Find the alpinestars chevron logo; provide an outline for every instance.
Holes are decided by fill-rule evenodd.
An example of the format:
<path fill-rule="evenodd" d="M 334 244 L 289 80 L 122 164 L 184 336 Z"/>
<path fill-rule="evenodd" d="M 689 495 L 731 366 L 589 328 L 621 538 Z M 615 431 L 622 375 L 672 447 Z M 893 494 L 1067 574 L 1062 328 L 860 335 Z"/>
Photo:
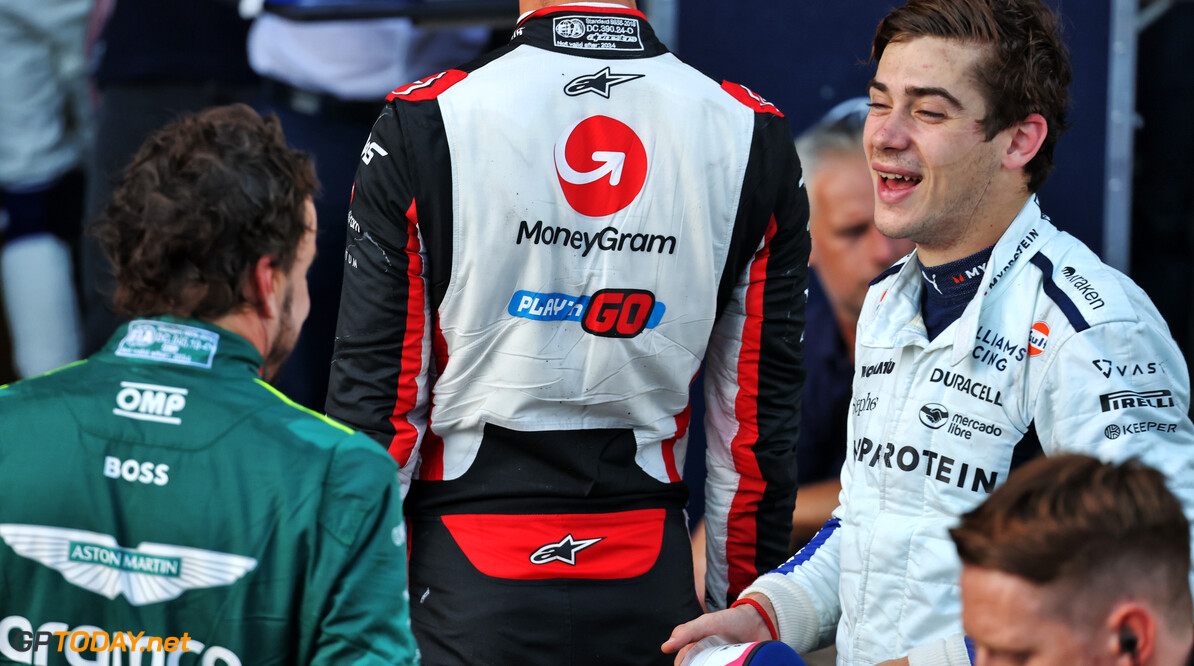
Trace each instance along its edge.
<path fill-rule="evenodd" d="M 587 93 L 595 93 L 607 99 L 610 97 L 610 91 L 612 87 L 646 76 L 639 74 L 626 74 L 612 73 L 610 67 L 606 67 L 600 71 L 594 74 L 580 76 L 570 81 L 564 88 L 565 94 L 569 96 L 577 96 Z"/>
<path fill-rule="evenodd" d="M 604 537 L 589 539 L 576 539 L 569 533 L 561 541 L 544 545 L 537 549 L 529 558 L 531 563 L 537 565 L 544 565 L 556 561 L 575 566 L 576 562 L 576 554 L 580 551 L 593 545 L 604 539 Z"/>
<path fill-rule="evenodd" d="M 144 542 L 132 549 L 123 547 L 110 535 L 67 528 L 19 524 L 0 524 L 0 536 L 17 554 L 59 571 L 69 583 L 111 599 L 123 594 L 131 605 L 140 606 L 175 599 L 188 590 L 229 585 L 237 581 L 257 567 L 257 561 L 253 558 L 181 546 Z"/>

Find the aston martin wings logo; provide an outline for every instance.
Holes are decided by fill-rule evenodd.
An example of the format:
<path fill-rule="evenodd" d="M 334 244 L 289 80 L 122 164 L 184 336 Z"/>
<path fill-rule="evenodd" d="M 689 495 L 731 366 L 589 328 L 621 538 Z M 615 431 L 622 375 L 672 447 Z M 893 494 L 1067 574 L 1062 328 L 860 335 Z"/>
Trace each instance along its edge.
<path fill-rule="evenodd" d="M 87 531 L 57 527 L 17 524 L 0 524 L 0 536 L 17 554 L 57 570 L 71 584 L 112 599 L 123 594 L 130 604 L 139 606 L 175 599 L 188 590 L 229 585 L 237 581 L 257 567 L 257 561 L 253 558 L 181 546 L 144 542 L 132 549 L 120 546 L 113 536 Z"/>

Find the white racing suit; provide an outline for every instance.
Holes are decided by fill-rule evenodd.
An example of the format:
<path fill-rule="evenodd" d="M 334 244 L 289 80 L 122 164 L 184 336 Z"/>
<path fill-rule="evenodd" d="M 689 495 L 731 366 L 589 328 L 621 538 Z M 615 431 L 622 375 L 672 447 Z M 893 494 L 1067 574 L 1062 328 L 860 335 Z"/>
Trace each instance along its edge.
<path fill-rule="evenodd" d="M 961 514 L 979 505 L 1016 465 L 1042 449 L 1045 454 L 1077 452 L 1115 461 L 1136 457 L 1166 473 L 1190 517 L 1194 506 L 1194 428 L 1187 416 L 1190 395 L 1187 367 L 1167 327 L 1145 293 L 1123 275 L 1104 264 L 1082 243 L 1055 228 L 1030 199 L 995 246 L 986 267 L 952 279 L 986 281 L 960 317 L 930 343 L 921 315 L 922 278 L 914 254 L 876 279 L 867 295 L 858 329 L 855 375 L 839 509 L 816 539 L 784 565 L 759 579 L 749 591 L 764 592 L 776 607 L 781 638 L 801 652 L 828 644 L 836 636 L 839 664 L 871 664 L 908 655 L 912 664 L 969 664 L 962 633 L 958 582 L 961 564 L 947 531 Z"/>

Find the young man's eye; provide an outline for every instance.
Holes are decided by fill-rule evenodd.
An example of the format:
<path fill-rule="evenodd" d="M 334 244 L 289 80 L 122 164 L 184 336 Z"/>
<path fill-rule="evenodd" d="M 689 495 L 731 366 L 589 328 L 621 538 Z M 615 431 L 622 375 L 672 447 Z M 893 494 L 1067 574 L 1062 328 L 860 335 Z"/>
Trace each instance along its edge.
<path fill-rule="evenodd" d="M 945 114 L 938 112 L 926 110 L 920 110 L 916 113 L 922 117 L 931 120 L 939 120 L 945 118 Z"/>
<path fill-rule="evenodd" d="M 870 101 L 867 105 L 870 109 L 875 110 L 884 110 L 890 108 L 885 104 L 880 102 L 874 101 Z"/>

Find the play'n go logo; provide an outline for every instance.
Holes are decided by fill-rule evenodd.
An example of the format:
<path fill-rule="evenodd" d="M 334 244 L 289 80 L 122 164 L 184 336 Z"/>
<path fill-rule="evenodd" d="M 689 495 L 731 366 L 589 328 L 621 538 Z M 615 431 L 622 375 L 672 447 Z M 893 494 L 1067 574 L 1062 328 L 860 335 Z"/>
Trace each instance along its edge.
<path fill-rule="evenodd" d="M 567 129 L 558 139 L 555 146 L 555 164 L 559 181 L 568 202 L 577 212 L 590 217 L 601 217 L 611 215 L 627 207 L 643 189 L 647 171 L 647 158 L 643 143 L 630 127 L 615 119 L 598 115 L 580 121 Z"/>

